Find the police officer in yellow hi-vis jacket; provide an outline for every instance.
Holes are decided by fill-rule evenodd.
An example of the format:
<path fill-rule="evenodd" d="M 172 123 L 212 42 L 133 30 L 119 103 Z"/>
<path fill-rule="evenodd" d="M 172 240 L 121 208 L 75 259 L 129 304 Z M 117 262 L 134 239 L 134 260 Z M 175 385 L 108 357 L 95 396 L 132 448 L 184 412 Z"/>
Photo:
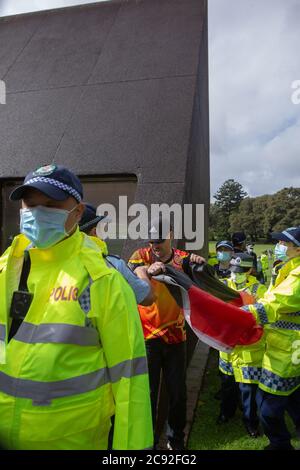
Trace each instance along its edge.
<path fill-rule="evenodd" d="M 243 414 L 243 421 L 248 434 L 255 439 L 259 434 L 256 400 L 257 384 L 261 368 L 261 364 L 264 351 L 264 339 L 262 338 L 259 342 L 248 346 L 239 346 L 235 348 L 230 355 L 231 364 L 235 380 L 239 385 Z M 266 291 L 266 287 L 262 284 L 258 282 L 256 278 L 250 274 L 254 265 L 254 257 L 246 253 L 235 253 L 230 262 L 231 277 L 223 281 L 231 288 L 240 292 L 246 293 L 253 298 L 253 302 L 263 296 Z"/>
<path fill-rule="evenodd" d="M 142 329 L 133 292 L 118 272 L 108 268 L 101 257 L 101 250 L 89 237 L 79 231 L 77 225 L 83 211 L 81 182 L 73 173 L 61 166 L 47 165 L 27 175 L 23 184 L 11 193 L 11 200 L 22 200 L 20 223 L 21 234 L 14 239 L 11 246 L 0 259 L 0 432 L 0 442 L 7 449 L 106 449 L 111 422 L 110 417 L 115 414 L 113 448 L 122 450 L 151 448 L 153 444 L 151 411 L 147 365 Z"/>
<path fill-rule="evenodd" d="M 261 421 L 265 432 L 270 441 L 267 450 L 293 449 L 290 441 L 291 437 L 285 422 L 285 410 L 290 414 L 299 432 L 300 428 L 300 227 L 293 227 L 278 233 L 273 233 L 272 237 L 278 241 L 275 251 L 280 251 L 283 256 L 287 256 L 287 260 L 280 268 L 274 284 L 257 303 L 243 308 L 252 312 L 264 327 L 266 347 L 262 363 L 262 369 L 260 377 L 257 401 L 260 412 Z"/>

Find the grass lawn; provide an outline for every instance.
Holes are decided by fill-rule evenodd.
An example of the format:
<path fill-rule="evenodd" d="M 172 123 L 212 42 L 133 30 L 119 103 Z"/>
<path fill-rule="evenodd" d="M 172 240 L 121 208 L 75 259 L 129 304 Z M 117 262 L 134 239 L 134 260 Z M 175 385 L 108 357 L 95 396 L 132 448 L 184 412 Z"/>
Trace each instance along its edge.
<path fill-rule="evenodd" d="M 217 425 L 216 420 L 218 416 L 220 402 L 214 396 L 220 387 L 220 379 L 218 375 L 218 351 L 211 350 L 210 355 L 203 382 L 196 411 L 194 421 L 188 443 L 188 448 L 192 450 L 262 450 L 268 443 L 268 439 L 264 436 L 260 437 L 256 439 L 250 438 L 246 432 L 242 422 L 242 415 L 240 410 L 237 411 L 236 415 L 232 420 L 225 424 Z M 297 447 L 297 441 L 295 438 L 292 442 L 295 447 Z M 290 432 L 293 433 L 293 427 L 289 422 Z"/>

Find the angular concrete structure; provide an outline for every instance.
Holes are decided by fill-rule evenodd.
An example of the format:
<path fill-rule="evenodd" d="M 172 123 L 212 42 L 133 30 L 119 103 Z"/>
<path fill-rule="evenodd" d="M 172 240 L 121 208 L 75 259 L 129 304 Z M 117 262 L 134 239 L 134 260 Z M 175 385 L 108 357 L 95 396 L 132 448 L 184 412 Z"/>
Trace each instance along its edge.
<path fill-rule="evenodd" d="M 209 206 L 209 169 L 207 0 L 130 0 L 114 1 L 0 19 L 0 79 L 5 81 L 7 90 L 6 105 L 0 105 L 0 171 L 2 227 L 2 248 L 8 243 L 7 238 L 13 234 L 4 228 L 12 223 L 7 214 L 16 211 L 7 200 L 7 188 L 20 180 L 29 170 L 52 161 L 69 167 L 88 182 L 91 177 L 101 182 L 102 177 L 129 179 L 136 177 L 136 190 L 132 200 L 149 205 L 153 203 L 204 203 L 207 211 Z M 127 256 L 136 246 L 136 242 L 126 242 L 122 255 Z M 103 201 L 93 200 L 97 204 Z"/>

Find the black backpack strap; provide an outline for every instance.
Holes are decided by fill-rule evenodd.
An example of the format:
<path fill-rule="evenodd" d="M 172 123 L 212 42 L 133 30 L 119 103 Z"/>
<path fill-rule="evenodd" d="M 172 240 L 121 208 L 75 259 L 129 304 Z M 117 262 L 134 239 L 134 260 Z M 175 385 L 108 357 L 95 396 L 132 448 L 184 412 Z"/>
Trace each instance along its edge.
<path fill-rule="evenodd" d="M 28 289 L 27 282 L 30 270 L 31 264 L 29 252 L 26 249 L 24 252 L 24 257 L 21 275 L 19 283 L 19 287 L 18 290 L 28 292 Z"/>

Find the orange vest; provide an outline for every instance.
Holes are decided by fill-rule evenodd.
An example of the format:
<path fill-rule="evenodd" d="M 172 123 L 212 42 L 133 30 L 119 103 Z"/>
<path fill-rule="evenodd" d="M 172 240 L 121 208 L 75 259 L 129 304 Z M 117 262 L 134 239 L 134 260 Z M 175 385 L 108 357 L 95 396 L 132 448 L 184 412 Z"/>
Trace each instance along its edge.
<path fill-rule="evenodd" d="M 152 279 L 151 283 L 157 300 L 150 306 L 138 306 L 142 324 L 145 339 L 160 338 L 168 343 L 179 343 L 186 340 L 185 323 L 183 311 L 178 305 L 165 284 Z M 150 247 L 137 250 L 132 256 L 129 261 L 129 265 L 132 267 L 143 265 L 149 266 L 156 261 L 154 256 Z M 188 253 L 177 249 L 173 249 L 173 256 L 168 264 L 172 265 L 175 269 L 183 270 L 182 265 L 184 259 L 190 255 Z"/>

